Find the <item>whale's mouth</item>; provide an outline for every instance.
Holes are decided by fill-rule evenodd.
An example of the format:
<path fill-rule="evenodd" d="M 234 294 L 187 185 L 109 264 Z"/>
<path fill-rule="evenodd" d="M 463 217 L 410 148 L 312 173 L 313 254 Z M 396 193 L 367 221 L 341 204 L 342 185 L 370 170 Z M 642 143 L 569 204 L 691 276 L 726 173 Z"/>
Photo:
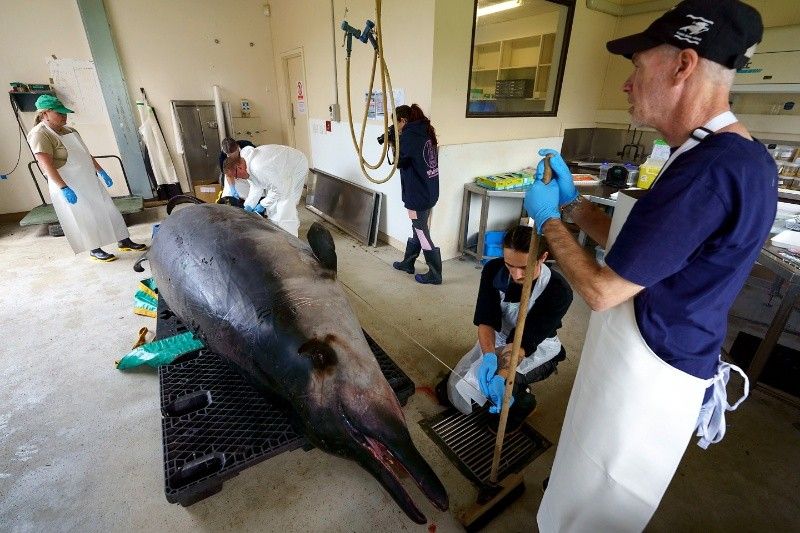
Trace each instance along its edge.
<path fill-rule="evenodd" d="M 405 513 L 416 523 L 425 524 L 427 520 L 403 485 L 401 479 L 410 477 L 437 508 L 444 511 L 448 509 L 448 500 L 446 492 L 436 476 L 412 444 L 394 451 L 381 441 L 368 435 L 358 428 L 343 410 L 342 414 L 350 436 L 355 442 L 362 453 L 355 457 L 385 488 Z"/>

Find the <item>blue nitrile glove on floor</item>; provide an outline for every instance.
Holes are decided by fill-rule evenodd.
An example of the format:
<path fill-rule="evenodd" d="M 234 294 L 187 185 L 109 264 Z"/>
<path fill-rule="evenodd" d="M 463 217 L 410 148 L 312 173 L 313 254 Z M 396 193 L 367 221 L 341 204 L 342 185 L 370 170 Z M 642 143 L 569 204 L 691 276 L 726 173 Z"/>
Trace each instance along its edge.
<path fill-rule="evenodd" d="M 540 156 L 552 155 L 550 161 L 553 177 L 556 181 L 559 189 L 559 207 L 572 202 L 578 197 L 578 193 L 575 187 L 573 177 L 566 163 L 560 153 L 556 150 L 544 148 L 538 151 Z M 544 175 L 544 158 L 537 165 L 536 174 L 537 178 Z"/>
<path fill-rule="evenodd" d="M 502 403 L 504 395 L 506 383 L 505 379 L 501 376 L 495 375 L 491 380 L 489 384 L 489 392 L 488 396 L 493 405 L 490 405 L 489 412 L 495 414 L 499 414 L 502 407 Z M 514 404 L 514 398 L 512 395 L 510 399 L 509 408 Z"/>
<path fill-rule="evenodd" d="M 255 206 L 254 211 L 254 212 L 258 214 L 262 214 L 265 213 L 266 209 L 263 205 L 258 204 L 258 205 Z"/>
<path fill-rule="evenodd" d="M 73 190 L 69 186 L 61 187 L 61 192 L 68 203 L 73 204 L 77 203 L 77 196 Z"/>
<path fill-rule="evenodd" d="M 98 176 L 102 178 L 105 184 L 108 188 L 112 187 L 113 183 L 112 179 L 111 178 L 107 173 L 105 170 L 101 169 L 97 173 Z"/>
<path fill-rule="evenodd" d="M 488 397 L 489 395 L 489 384 L 492 378 L 496 373 L 498 365 L 498 362 L 496 354 L 492 352 L 488 352 L 483 355 L 483 360 L 477 371 L 477 378 L 481 392 Z"/>
<path fill-rule="evenodd" d="M 527 190 L 524 202 L 524 206 L 529 216 L 533 217 L 536 225 L 537 234 L 541 235 L 543 224 L 548 220 L 552 218 L 560 219 L 559 204 L 559 189 L 556 180 L 552 180 L 547 184 L 544 183 L 538 173 L 532 186 Z"/>

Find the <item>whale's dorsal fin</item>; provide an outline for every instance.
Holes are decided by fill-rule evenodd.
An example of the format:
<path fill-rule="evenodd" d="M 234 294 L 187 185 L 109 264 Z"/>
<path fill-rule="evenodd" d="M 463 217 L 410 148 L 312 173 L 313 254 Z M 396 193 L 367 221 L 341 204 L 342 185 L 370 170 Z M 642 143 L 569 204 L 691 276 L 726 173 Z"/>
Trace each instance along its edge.
<path fill-rule="evenodd" d="M 311 226 L 307 234 L 307 240 L 312 250 L 322 266 L 326 269 L 336 272 L 337 266 L 337 260 L 334 241 L 329 231 L 320 223 L 314 222 Z"/>

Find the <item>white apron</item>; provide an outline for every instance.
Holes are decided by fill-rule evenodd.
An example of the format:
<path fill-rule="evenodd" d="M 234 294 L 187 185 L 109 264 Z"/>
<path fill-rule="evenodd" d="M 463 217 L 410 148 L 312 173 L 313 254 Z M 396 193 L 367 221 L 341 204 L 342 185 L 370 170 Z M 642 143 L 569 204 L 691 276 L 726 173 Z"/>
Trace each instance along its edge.
<path fill-rule="evenodd" d="M 592 313 L 579 366 L 568 405 L 548 485 L 537 515 L 537 521 L 541 532 L 642 531 L 657 508 L 696 428 L 703 447 L 720 440 L 724 434 L 724 411 L 734 409 L 744 398 L 732 406 L 728 405 L 725 390 L 729 369 L 734 367 L 722 362 L 714 379 L 703 380 L 670 366 L 648 348 L 637 326 L 632 299 L 608 310 Z M 609 234 L 609 250 L 636 200 L 620 193 Z M 736 121 L 734 115 L 726 113 L 705 124 L 706 135 Z M 694 147 L 705 135 L 697 129 L 698 140 L 690 139 L 675 152 L 661 172 L 680 154 Z M 714 396 L 704 407 L 702 403 L 706 389 L 713 384 Z"/>
<path fill-rule="evenodd" d="M 483 355 L 479 341 L 475 346 L 460 360 L 454 369 L 448 382 L 448 396 L 452 404 L 464 414 L 469 414 L 472 410 L 472 401 L 482 407 L 488 399 L 481 393 L 477 378 L 477 371 L 481 364 Z M 558 335 L 542 341 L 532 355 L 524 358 L 517 367 L 517 373 L 526 374 L 541 365 L 557 356 L 562 348 Z M 516 325 L 519 312 L 519 302 L 511 303 L 503 301 L 506 295 L 500 291 L 502 319 L 501 331 L 495 333 L 495 346 L 498 351 L 509 343 L 508 335 Z M 532 308 L 536 300 L 548 285 L 551 275 L 550 268 L 543 264 L 540 273 L 533 288 L 528 304 L 528 312 Z"/>
<path fill-rule="evenodd" d="M 58 171 L 63 180 L 76 194 L 78 200 L 74 205 L 67 202 L 60 189 L 52 180 L 48 180 L 49 193 L 60 224 L 71 247 L 76 254 L 114 243 L 129 237 L 129 233 L 122 216 L 110 197 L 104 184 L 97 178 L 91 156 L 76 131 L 59 137 L 67 150 L 67 162 Z M 48 128 L 53 134 L 57 135 L 52 129 Z"/>

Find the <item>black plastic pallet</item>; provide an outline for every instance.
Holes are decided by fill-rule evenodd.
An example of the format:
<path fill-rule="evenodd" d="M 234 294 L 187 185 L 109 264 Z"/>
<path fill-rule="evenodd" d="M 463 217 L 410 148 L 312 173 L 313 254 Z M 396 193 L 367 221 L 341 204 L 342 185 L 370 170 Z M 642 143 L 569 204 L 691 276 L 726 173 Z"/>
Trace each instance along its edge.
<path fill-rule="evenodd" d="M 166 500 L 188 506 L 221 490 L 223 483 L 248 467 L 287 451 L 314 448 L 304 436 L 297 433 L 291 425 L 288 414 L 277 401 L 272 401 L 260 393 L 225 360 L 209 350 L 202 349 L 181 357 L 173 363 L 159 368 Z M 414 383 L 365 332 L 365 336 L 388 382 L 403 406 L 414 392 Z M 157 319 L 157 339 L 188 330 L 160 298 Z"/>

